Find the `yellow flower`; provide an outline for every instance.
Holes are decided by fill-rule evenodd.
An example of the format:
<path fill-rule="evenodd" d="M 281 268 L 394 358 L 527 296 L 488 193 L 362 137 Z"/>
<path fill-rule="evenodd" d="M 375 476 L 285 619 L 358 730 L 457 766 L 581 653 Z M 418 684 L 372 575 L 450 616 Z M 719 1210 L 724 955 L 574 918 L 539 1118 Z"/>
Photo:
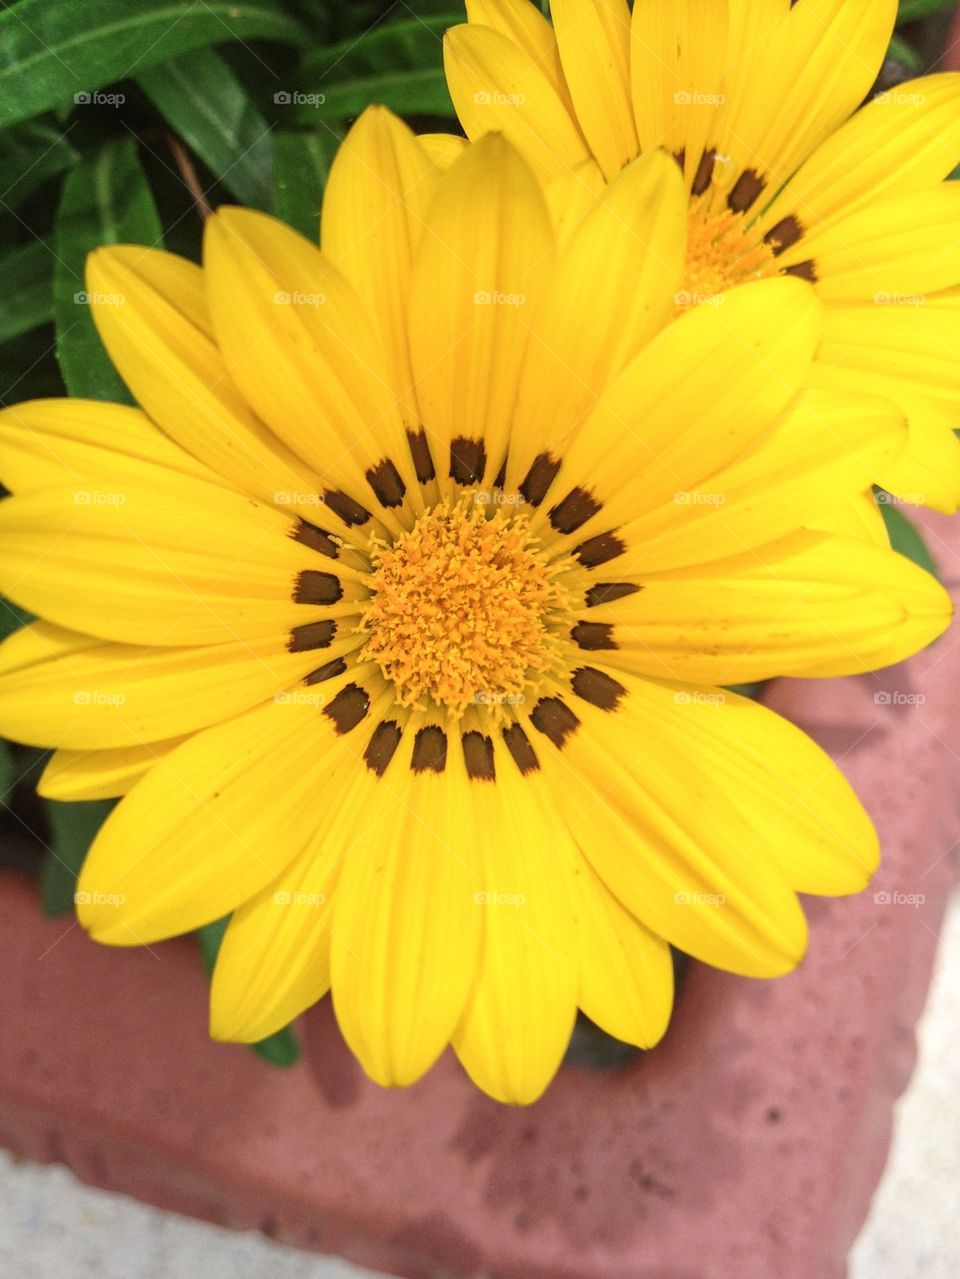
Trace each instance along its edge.
<path fill-rule="evenodd" d="M 894 25 L 897 0 L 678 0 L 636 0 L 631 14 L 626 0 L 553 0 L 553 28 L 530 0 L 466 0 L 469 22 L 446 35 L 447 76 L 455 106 L 470 138 L 502 130 L 547 184 L 551 201 L 574 223 L 597 191 L 639 153 L 660 145 L 677 155 L 689 195 L 687 271 L 677 299 L 682 307 L 702 302 L 744 281 L 785 273 L 813 281 L 826 307 L 823 338 L 811 376 L 813 384 L 892 397 L 910 418 L 909 444 L 902 456 L 871 477 L 907 501 L 952 513 L 960 499 L 960 447 L 953 432 L 960 422 L 960 184 L 942 181 L 960 162 L 960 74 L 934 74 L 899 86 L 858 110 L 880 70 Z"/>
<path fill-rule="evenodd" d="M 578 1005 L 614 1036 L 648 1046 L 663 1033 L 672 1000 L 669 942 L 711 964 L 762 977 L 789 971 L 805 950 L 805 921 L 795 893 L 856 892 L 875 868 L 876 835 L 838 770 L 797 728 L 719 685 L 785 673 L 836 675 L 897 661 L 944 629 L 950 606 L 935 580 L 881 545 L 803 529 L 808 516 L 846 503 L 904 446 L 904 423 L 888 403 L 802 390 L 820 333 L 822 306 L 804 281 L 762 281 L 669 323 L 684 260 L 684 193 L 674 160 L 656 151 L 624 170 L 559 253 L 540 185 L 515 149 L 495 135 L 467 149 L 420 142 L 389 113 L 373 109 L 356 124 L 333 166 L 323 213 L 323 252 L 264 214 L 224 208 L 207 222 L 203 266 L 135 246 L 101 249 L 89 261 L 88 285 L 101 338 L 143 410 L 75 400 L 26 403 L 0 415 L 4 479 L 15 495 L 0 506 L 0 588 L 42 618 L 0 649 L 0 729 L 21 741 L 58 746 L 41 788 L 58 799 L 126 794 L 95 842 L 80 879 L 79 917 L 95 938 L 116 946 L 152 942 L 232 912 L 212 985 L 212 1034 L 256 1041 L 331 990 L 343 1034 L 371 1077 L 388 1086 L 417 1080 L 450 1041 L 478 1086 L 506 1102 L 532 1101 L 558 1069 Z"/>

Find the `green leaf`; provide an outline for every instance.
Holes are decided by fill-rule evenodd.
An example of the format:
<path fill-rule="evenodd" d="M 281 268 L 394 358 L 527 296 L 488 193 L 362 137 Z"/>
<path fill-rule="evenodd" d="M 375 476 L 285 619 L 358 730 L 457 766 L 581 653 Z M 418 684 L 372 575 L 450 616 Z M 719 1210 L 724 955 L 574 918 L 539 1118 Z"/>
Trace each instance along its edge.
<path fill-rule="evenodd" d="M 138 159 L 134 139 L 127 137 L 109 143 L 94 156 L 81 162 L 67 177 L 57 213 L 55 237 L 57 262 L 54 273 L 54 286 L 57 356 L 70 395 L 132 403 L 132 398 L 111 363 L 95 329 L 84 283 L 85 260 L 90 251 L 102 244 L 132 242 L 162 247 L 162 230 L 154 201 Z"/>
<path fill-rule="evenodd" d="M 68 132 L 46 121 L 30 121 L 7 131 L 0 138 L 0 171 L 3 175 L 3 202 L 9 210 L 18 208 L 48 179 L 71 168 L 79 158 L 79 153 L 68 139 Z"/>
<path fill-rule="evenodd" d="M 272 183 L 273 143 L 270 127 L 224 60 L 212 49 L 201 49 L 138 74 L 137 80 L 163 118 L 215 176 L 244 204 L 272 212 L 275 205 Z"/>
<path fill-rule="evenodd" d="M 900 0 L 897 22 L 898 25 L 919 19 L 931 14 L 953 7 L 955 0 Z"/>
<path fill-rule="evenodd" d="M 939 580 L 939 573 L 935 562 L 921 534 L 915 526 L 898 508 L 887 494 L 878 492 L 877 499 L 893 549 L 930 573 Z"/>
<path fill-rule="evenodd" d="M 54 258 L 45 244 L 37 239 L 28 244 L 16 246 L 0 254 L 0 279 L 3 283 L 0 292 L 0 341 L 6 340 L 53 320 L 52 282 Z"/>
<path fill-rule="evenodd" d="M 115 804 L 113 800 L 66 803 L 46 801 L 45 808 L 51 833 L 51 851 L 45 859 L 41 876 L 41 889 L 42 903 L 45 913 L 52 916 L 66 912 L 74 907 L 77 879 L 92 841 Z"/>
<path fill-rule="evenodd" d="M 0 640 L 4 639 L 32 620 L 29 614 L 7 599 L 0 597 Z"/>
<path fill-rule="evenodd" d="M 384 105 L 399 113 L 448 116 L 455 115 L 445 81 L 442 57 L 442 38 L 445 30 L 462 19 L 452 11 L 442 16 L 401 21 L 378 26 L 364 35 L 315 51 L 303 61 L 295 77 L 301 91 L 275 93 L 276 104 L 293 106 L 295 118 L 304 123 L 355 116 L 373 101 Z"/>
<path fill-rule="evenodd" d="M 923 63 L 919 53 L 913 46 L 900 36 L 893 35 L 888 48 L 888 57 L 895 60 L 903 66 L 906 70 L 912 74 L 919 72 Z"/>
<path fill-rule="evenodd" d="M 278 1067 L 288 1068 L 296 1064 L 300 1056 L 299 1041 L 292 1026 L 288 1026 L 262 1040 L 250 1045 L 251 1049 L 265 1060 Z M 208 978 L 212 976 L 218 954 L 229 920 L 229 915 L 200 928 L 196 932 L 202 959 Z"/>
<path fill-rule="evenodd" d="M 16 780 L 16 771 L 12 753 L 8 744 L 0 739 L 0 807 L 7 806 L 7 802 Z"/>
<path fill-rule="evenodd" d="M 316 244 L 319 239 L 319 216 L 325 187 L 333 157 L 340 140 L 340 134 L 329 129 L 325 132 L 305 133 L 278 131 L 274 134 L 274 175 L 276 187 L 277 213 L 282 219 Z"/>
<path fill-rule="evenodd" d="M 309 33 L 274 0 L 81 0 L 22 0 L 0 12 L 0 123 L 7 124 L 34 116 L 60 103 L 83 102 L 102 87 L 194 49 L 231 40 L 257 37 L 284 42 L 309 43 Z"/>

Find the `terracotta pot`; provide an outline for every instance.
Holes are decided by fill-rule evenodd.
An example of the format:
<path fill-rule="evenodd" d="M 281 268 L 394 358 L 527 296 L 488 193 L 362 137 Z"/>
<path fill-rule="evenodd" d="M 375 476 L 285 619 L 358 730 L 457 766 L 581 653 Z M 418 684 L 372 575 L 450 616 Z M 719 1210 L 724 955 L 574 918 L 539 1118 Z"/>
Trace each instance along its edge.
<path fill-rule="evenodd" d="M 30 882 L 7 878 L 0 902 L 0 1141 L 24 1157 L 67 1163 L 83 1180 L 236 1228 L 258 1228 L 287 1243 L 330 1252 L 413 1279 L 727 1279 L 839 1279 L 885 1162 L 893 1102 L 906 1084 L 914 1061 L 913 1028 L 924 1002 L 945 902 L 954 882 L 960 784 L 960 648 L 954 631 L 927 653 L 879 675 L 827 683 L 781 682 L 768 698 L 829 748 L 861 793 L 882 832 L 886 861 L 874 885 L 857 899 L 807 902 L 812 934 L 808 958 L 793 976 L 773 982 L 750 981 L 692 964 L 670 1031 L 660 1048 L 613 1072 L 566 1067 L 540 1103 L 524 1111 L 504 1108 L 476 1093 L 449 1054 L 416 1088 L 393 1094 L 368 1083 L 342 1044 L 326 1004 L 302 1019 L 308 1060 L 289 1073 L 273 1070 L 244 1049 L 206 1039 L 206 985 L 193 944 L 183 941 L 140 950 L 114 951 L 89 943 L 75 924 L 40 917 Z M 960 522 L 927 517 L 927 531 L 949 579 L 960 580 Z"/>

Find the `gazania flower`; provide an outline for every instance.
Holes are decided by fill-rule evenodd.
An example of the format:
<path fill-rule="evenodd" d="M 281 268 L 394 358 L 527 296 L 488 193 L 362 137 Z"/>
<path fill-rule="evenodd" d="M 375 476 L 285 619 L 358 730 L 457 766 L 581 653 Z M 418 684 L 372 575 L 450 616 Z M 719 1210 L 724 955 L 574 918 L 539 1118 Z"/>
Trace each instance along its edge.
<path fill-rule="evenodd" d="M 782 974 L 804 954 L 805 923 L 795 892 L 847 893 L 864 885 L 878 855 L 871 825 L 832 763 L 798 729 L 719 685 L 788 671 L 806 675 L 866 670 L 909 654 L 946 626 L 947 598 L 932 578 L 883 547 L 802 528 L 809 514 L 848 502 L 905 443 L 901 418 L 884 402 L 801 391 L 820 333 L 821 305 L 803 280 L 763 281 L 668 324 L 683 263 L 683 186 L 672 158 L 655 152 L 624 171 L 559 255 L 541 187 L 515 149 L 493 136 L 443 166 L 390 114 L 372 110 L 355 126 L 333 167 L 323 214 L 323 252 L 263 214 L 224 208 L 207 223 L 203 267 L 138 246 L 102 249 L 89 261 L 88 286 L 102 340 L 143 409 L 69 400 L 24 404 L 0 416 L 5 481 L 16 495 L 0 506 L 0 587 L 41 618 L 2 649 L 0 727 L 22 741 L 58 745 L 42 787 L 55 798 L 126 794 L 95 842 L 80 880 L 79 918 L 97 940 L 120 946 L 154 941 L 232 912 L 213 981 L 212 1032 L 221 1039 L 258 1040 L 330 990 L 345 1038 L 375 1081 L 409 1084 L 451 1043 L 478 1086 L 513 1103 L 535 1099 L 559 1066 L 578 1005 L 613 1035 L 646 1046 L 663 1034 L 672 998 L 669 943 L 740 974 Z"/>
<path fill-rule="evenodd" d="M 960 241 L 960 185 L 942 181 L 960 163 L 960 75 L 931 75 L 900 86 L 857 110 L 870 91 L 885 56 L 897 12 L 897 0 L 636 0 L 631 14 L 626 0 L 553 0 L 551 26 L 531 0 L 466 0 L 470 23 L 447 32 L 446 61 L 449 89 L 468 136 L 499 129 L 521 151 L 574 223 L 595 192 L 641 152 L 660 145 L 676 154 L 688 192 L 689 249 L 678 305 L 695 305 L 745 281 L 787 273 L 813 282 L 826 306 L 823 336 L 812 377 L 817 385 L 892 397 L 908 415 L 911 435 L 903 455 L 871 477 L 907 501 L 953 513 L 960 497 L 960 448 L 953 432 L 960 423 Z"/>

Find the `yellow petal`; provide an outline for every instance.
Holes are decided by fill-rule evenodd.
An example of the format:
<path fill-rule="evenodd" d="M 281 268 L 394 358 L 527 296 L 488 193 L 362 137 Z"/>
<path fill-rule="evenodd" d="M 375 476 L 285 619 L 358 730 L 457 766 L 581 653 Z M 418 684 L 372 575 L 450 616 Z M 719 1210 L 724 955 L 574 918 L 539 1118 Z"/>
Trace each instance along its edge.
<path fill-rule="evenodd" d="M 221 355 L 211 337 L 206 307 L 202 302 L 203 277 L 200 268 L 174 255 L 134 246 L 110 246 L 96 250 L 87 260 L 86 280 L 97 330 L 115 366 L 146 413 L 179 445 L 237 487 L 272 502 L 279 495 L 317 494 L 321 485 L 317 477 L 256 419 L 229 377 Z M 309 516 L 309 508 L 293 500 L 291 507 Z"/>
<path fill-rule="evenodd" d="M 885 305 L 910 305 L 911 300 L 922 305 L 926 295 L 960 283 L 960 249 L 954 233 L 960 213 L 960 189 L 952 182 L 922 191 L 885 195 L 823 226 L 812 228 L 777 260 L 784 268 L 812 261 L 820 295 L 825 301 Z"/>
<path fill-rule="evenodd" d="M 171 753 L 187 739 L 180 737 L 164 742 L 153 742 L 146 745 L 102 750 L 56 750 L 47 764 L 37 786 L 38 793 L 46 798 L 68 802 L 115 798 L 124 795 L 162 758 Z"/>
<path fill-rule="evenodd" d="M 238 714 L 285 692 L 320 666 L 358 645 L 348 626 L 345 638 L 332 637 L 323 649 L 289 652 L 283 639 L 251 640 L 193 648 L 149 647 L 110 643 L 84 644 L 78 651 L 64 652 L 54 643 L 32 664 L 0 677 L 0 732 L 15 740 L 43 747 L 54 741 L 61 747 L 84 750 L 130 747 L 187 734 Z M 30 629 L 45 639 L 57 629 L 38 621 Z M 335 632 L 334 621 L 326 629 Z"/>
<path fill-rule="evenodd" d="M 524 51 L 544 74 L 573 115 L 573 108 L 562 69 L 557 40 L 553 26 L 530 0 L 466 0 L 466 11 L 471 27 L 482 26 L 490 28 L 507 37 Z"/>
<path fill-rule="evenodd" d="M 211 987 L 210 1027 L 212 1038 L 253 1043 L 283 1028 L 324 995 L 330 987 L 330 939 L 334 907 L 333 900 L 340 867 L 341 850 L 330 849 L 320 831 L 267 888 L 239 906 L 232 916 L 218 954 Z"/>
<path fill-rule="evenodd" d="M 313 548 L 315 543 L 295 541 L 299 525 L 278 511 L 235 492 L 183 476 L 178 485 L 119 484 L 43 489 L 0 502 L 0 589 L 25 608 L 61 626 L 121 643 L 167 646 L 217 643 L 272 636 L 283 641 L 292 627 L 331 615 L 320 603 L 306 605 L 296 600 L 317 595 L 299 590 L 302 573 L 324 573 L 325 599 L 344 594 L 344 603 L 333 604 L 333 613 L 354 610 L 345 600 L 357 597 L 356 571 Z"/>
<path fill-rule="evenodd" d="M 824 139 L 843 123 L 866 97 L 880 69 L 892 33 L 897 10 L 897 0 L 799 0 L 783 15 L 781 5 L 772 6 L 772 20 L 746 50 L 731 50 L 734 61 L 725 80 L 721 126 L 715 139 L 715 149 L 729 161 L 715 167 L 712 198 L 716 203 L 730 196 L 737 208 L 752 209 L 761 193 L 772 196 Z"/>
<path fill-rule="evenodd" d="M 724 69 L 738 56 L 732 44 L 728 52 L 728 5 L 711 0 L 636 0 L 633 9 L 630 49 L 633 102 L 638 138 L 643 149 L 661 145 L 679 157 L 689 186 L 694 182 L 702 155 L 718 131 L 725 100 L 723 78 Z"/>
<path fill-rule="evenodd" d="M 625 0 L 552 0 L 551 12 L 565 78 L 583 134 L 608 179 L 614 178 L 639 151 L 630 87 L 630 10 Z"/>
<path fill-rule="evenodd" d="M 474 141 L 491 132 L 503 133 L 542 181 L 548 181 L 589 158 L 590 153 L 574 118 L 541 62 L 512 39 L 491 28 L 469 24 L 448 29 L 443 42 L 447 84 L 460 121 L 468 137 Z"/>
<path fill-rule="evenodd" d="M 155 765 L 114 810 L 96 838 L 85 863 L 78 886 L 79 918 L 96 940 L 115 945 L 140 945 L 190 930 L 230 912 L 270 883 L 299 855 L 323 818 L 312 801 L 319 781 L 345 751 L 353 751 L 349 736 L 337 737 L 328 718 L 307 700 L 294 699 L 285 703 L 273 703 L 196 735 Z M 350 678 L 328 682 L 336 688 Z"/>
<path fill-rule="evenodd" d="M 342 276 L 313 245 L 290 228 L 263 213 L 237 208 L 222 208 L 205 224 L 204 263 L 213 323 L 229 374 L 262 419 L 327 482 L 325 487 L 344 492 L 365 506 L 372 503 L 378 518 L 396 530 L 396 521 L 380 500 L 373 482 L 374 471 L 387 461 L 409 489 L 416 481 L 394 390 L 389 384 L 382 345 L 365 306 Z"/>
<path fill-rule="evenodd" d="M 675 309 L 675 295 L 681 281 L 686 248 L 685 221 L 686 198 L 675 162 L 663 151 L 654 151 L 629 166 L 606 190 L 571 235 L 533 325 L 534 329 L 520 386 L 515 415 L 518 428 L 510 444 L 507 483 L 521 484 L 535 458 L 545 449 L 559 457 L 568 439 L 611 381 L 666 323 Z"/>
<path fill-rule="evenodd" d="M 414 718 L 382 777 L 361 776 L 340 782 L 340 798 L 329 805 L 326 840 L 344 857 L 333 922 L 332 957 L 334 1007 L 344 1036 L 370 1076 L 384 1086 L 400 1086 L 415 1082 L 434 1062 L 450 1040 L 475 977 L 482 916 L 473 898 L 482 886 L 475 837 L 462 823 L 470 783 L 450 744 L 443 773 L 413 766 L 418 741 L 427 743 L 441 731 Z"/>
<path fill-rule="evenodd" d="M 382 107 L 370 107 L 348 133 L 334 160 L 324 197 L 321 239 L 324 254 L 347 278 L 374 318 L 389 367 L 390 381 L 400 399 L 407 427 L 419 430 L 410 363 L 407 306 L 415 250 L 424 228 L 427 209 L 440 173 L 425 149 L 403 122 Z"/>
<path fill-rule="evenodd" d="M 3 484 L 11 491 L 18 492 L 64 484 L 82 479 L 106 482 L 114 479 L 135 480 L 144 478 L 159 482 L 171 471 L 174 479 L 184 474 L 215 481 L 215 474 L 162 433 L 143 412 L 123 405 L 67 398 L 37 400 L 21 403 L 0 411 L 0 453 Z"/>
<path fill-rule="evenodd" d="M 787 217 L 795 217 L 807 229 L 870 204 L 884 193 L 924 190 L 950 175 L 960 156 L 960 74 L 950 73 L 921 77 L 876 96 L 820 145 L 763 214 L 757 226 L 765 232 Z"/>
<path fill-rule="evenodd" d="M 599 508 L 593 519 L 576 527 L 560 545 L 571 545 L 674 502 L 675 495 L 694 488 L 754 446 L 771 428 L 801 387 L 819 336 L 822 311 L 811 289 L 795 280 L 779 279 L 743 286 L 723 296 L 723 305 L 697 307 L 660 332 L 607 390 L 565 454 L 550 497 L 538 513 L 533 525 L 550 518 L 555 503 L 586 477 Z"/>
<path fill-rule="evenodd" d="M 580 1006 L 590 1019 L 613 1037 L 644 1048 L 654 1047 L 666 1031 L 673 1003 L 673 964 L 669 946 L 628 912 L 604 884 L 585 857 L 578 851 L 575 877 L 577 921 L 577 941 L 580 969 Z"/>
<path fill-rule="evenodd" d="M 453 1041 L 458 1057 L 475 1083 L 499 1101 L 526 1105 L 540 1096 L 558 1069 L 573 1029 L 578 989 L 578 959 L 569 862 L 557 853 L 558 838 L 567 838 L 553 808 L 537 802 L 500 739 L 492 746 L 496 782 L 473 782 L 470 809 L 476 829 L 483 832 L 484 893 L 474 907 L 483 917 L 482 953 L 474 990 Z"/>
<path fill-rule="evenodd" d="M 611 665 L 660 678 L 723 685 L 756 681 L 794 673 L 831 675 L 856 674 L 900 661 L 928 644 L 948 626 L 952 611 L 949 596 L 933 577 L 903 557 L 862 539 L 846 539 L 821 533 L 801 532 L 725 561 L 648 578 L 639 592 L 588 610 L 581 617 L 585 645 L 600 642 L 596 624 L 611 628 L 602 632 L 602 643 L 612 647 L 602 655 Z"/>
<path fill-rule="evenodd" d="M 551 228 L 542 194 L 524 161 L 502 138 L 492 135 L 469 149 L 441 179 L 429 216 L 431 233 L 422 240 L 414 271 L 410 316 L 412 353 L 418 400 L 439 477 L 444 483 L 448 473 L 461 484 L 489 482 L 497 473 L 505 455 L 532 316 L 544 289 L 551 260 Z"/>
<path fill-rule="evenodd" d="M 680 486 L 667 502 L 623 527 L 628 550 L 616 563 L 618 571 L 645 575 L 685 565 L 704 564 L 768 542 L 805 526 L 822 511 L 829 512 L 860 494 L 901 455 L 908 435 L 902 416 L 893 403 L 877 398 L 817 390 L 806 392 L 771 434 L 729 467 L 696 484 Z"/>
<path fill-rule="evenodd" d="M 789 970 L 803 957 L 806 925 L 793 891 L 845 892 L 862 888 L 877 861 L 877 839 L 865 814 L 834 764 L 800 731 L 757 704 L 715 688 L 647 680 L 594 665 L 574 676 L 562 734 L 548 734 L 551 721 L 532 708 L 531 732 L 561 809 L 595 870 L 626 908 L 658 935 L 705 962 L 752 976 L 773 976 Z"/>

